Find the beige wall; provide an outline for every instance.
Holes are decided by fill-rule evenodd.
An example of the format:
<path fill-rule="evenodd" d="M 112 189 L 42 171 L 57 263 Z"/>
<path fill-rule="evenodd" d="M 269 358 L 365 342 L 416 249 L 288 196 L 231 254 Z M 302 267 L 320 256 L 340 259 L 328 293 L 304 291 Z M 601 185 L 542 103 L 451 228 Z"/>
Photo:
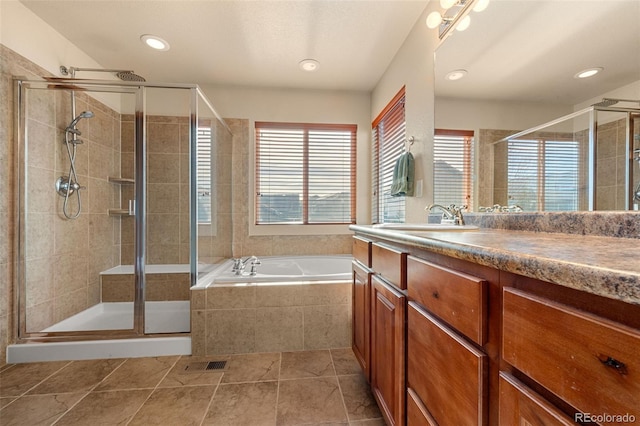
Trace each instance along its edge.
<path fill-rule="evenodd" d="M 433 78 L 434 64 L 434 52 L 438 43 L 437 32 L 426 27 L 425 22 L 427 14 L 439 8 L 438 1 L 431 1 L 410 32 L 408 36 L 379 82 L 372 92 L 370 115 L 371 119 L 375 118 L 390 101 L 402 86 L 406 87 L 405 115 L 406 119 L 406 136 L 416 138 L 411 150 L 415 157 L 415 168 L 416 190 L 415 197 L 406 197 L 406 222 L 421 222 L 427 219 L 423 208 L 432 202 L 433 196 L 432 186 L 433 164 L 432 148 L 433 144 L 434 84 Z"/>

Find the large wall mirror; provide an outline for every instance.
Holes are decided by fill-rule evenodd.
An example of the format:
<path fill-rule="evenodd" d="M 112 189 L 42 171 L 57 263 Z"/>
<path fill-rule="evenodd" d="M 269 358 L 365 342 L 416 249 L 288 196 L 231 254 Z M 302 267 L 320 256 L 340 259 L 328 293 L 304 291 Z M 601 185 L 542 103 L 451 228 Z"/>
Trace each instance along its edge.
<path fill-rule="evenodd" d="M 635 0 L 534 0 L 492 0 L 485 11 L 470 13 L 471 23 L 466 31 L 452 31 L 437 49 L 435 57 L 435 129 L 474 131 L 475 166 L 472 210 L 477 211 L 483 206 L 521 204 L 525 211 L 602 210 L 638 209 L 639 201 L 633 201 L 634 191 L 640 191 L 640 3 Z M 589 111 L 520 137 L 518 141 L 507 141 L 508 136 L 590 108 L 594 103 L 599 105 L 594 118 Z M 556 189 L 532 202 L 524 201 L 518 191 L 542 191 Z M 591 78 L 576 78 L 577 73 L 590 68 L 600 68 L 600 72 Z M 594 148 L 589 147 L 589 127 L 594 120 L 596 125 Z M 535 168 L 517 176 L 518 166 L 522 170 L 535 164 Z M 520 188 L 515 184 L 534 176 L 533 180 Z M 560 151 L 558 159 L 550 160 L 554 151 Z M 565 155 L 570 157 L 571 165 L 563 163 Z M 603 102 L 604 97 L 618 100 Z"/>

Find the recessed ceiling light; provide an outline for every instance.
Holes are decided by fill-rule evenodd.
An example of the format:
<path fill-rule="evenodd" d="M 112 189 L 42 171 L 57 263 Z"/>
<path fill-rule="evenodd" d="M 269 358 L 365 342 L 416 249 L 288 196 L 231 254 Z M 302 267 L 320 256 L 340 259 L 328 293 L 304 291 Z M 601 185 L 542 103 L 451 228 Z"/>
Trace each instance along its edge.
<path fill-rule="evenodd" d="M 445 79 L 451 81 L 453 81 L 461 79 L 466 76 L 467 72 L 467 71 L 463 69 L 458 69 L 460 70 L 455 70 L 450 72 L 446 74 Z"/>
<path fill-rule="evenodd" d="M 599 73 L 599 72 L 603 71 L 603 67 L 593 67 L 595 68 L 591 68 L 583 70 L 574 75 L 574 78 L 580 79 L 585 78 L 591 77 Z"/>
<path fill-rule="evenodd" d="M 161 38 L 155 35 L 145 34 L 140 37 L 141 41 L 146 45 L 156 50 L 165 51 L 169 50 L 170 46 L 168 42 Z"/>
<path fill-rule="evenodd" d="M 319 67 L 320 65 L 318 61 L 314 59 L 305 59 L 299 62 L 299 67 L 303 70 L 308 72 L 312 72 L 316 71 Z"/>

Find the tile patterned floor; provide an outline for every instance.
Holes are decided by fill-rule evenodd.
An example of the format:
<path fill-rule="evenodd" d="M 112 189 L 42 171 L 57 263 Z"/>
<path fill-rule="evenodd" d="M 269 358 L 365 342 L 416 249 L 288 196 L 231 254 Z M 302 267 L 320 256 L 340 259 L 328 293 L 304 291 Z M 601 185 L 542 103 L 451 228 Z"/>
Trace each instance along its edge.
<path fill-rule="evenodd" d="M 200 358 L 187 356 L 98 360 L 7 365 L 0 369 L 0 422 L 1 426 L 70 425 L 152 425 L 175 426 L 189 425 L 256 426 L 295 425 L 384 426 L 384 421 L 350 349 L 236 355 Z M 184 369 L 191 363 L 212 360 L 228 360 L 225 371 L 189 371 Z"/>

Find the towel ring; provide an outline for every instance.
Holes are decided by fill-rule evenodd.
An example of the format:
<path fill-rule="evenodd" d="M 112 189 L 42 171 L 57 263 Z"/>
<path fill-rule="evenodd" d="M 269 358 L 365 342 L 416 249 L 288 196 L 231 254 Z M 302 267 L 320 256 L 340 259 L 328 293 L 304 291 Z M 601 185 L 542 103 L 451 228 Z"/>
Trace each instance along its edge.
<path fill-rule="evenodd" d="M 411 152 L 411 147 L 414 143 L 415 142 L 415 138 L 412 136 L 405 140 L 405 149 L 407 152 Z"/>

